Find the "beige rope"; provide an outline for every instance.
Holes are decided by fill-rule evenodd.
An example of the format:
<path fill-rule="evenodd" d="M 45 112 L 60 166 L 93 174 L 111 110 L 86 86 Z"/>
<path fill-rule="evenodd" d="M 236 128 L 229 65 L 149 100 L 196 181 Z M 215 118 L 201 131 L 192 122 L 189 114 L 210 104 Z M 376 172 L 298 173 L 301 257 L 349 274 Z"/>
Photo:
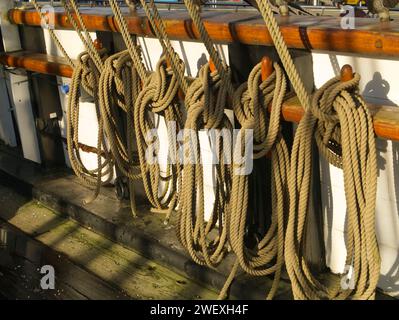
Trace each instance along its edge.
<path fill-rule="evenodd" d="M 166 221 L 169 220 L 171 213 L 178 203 L 178 186 L 181 179 L 180 165 L 179 165 L 176 142 L 177 133 L 182 126 L 182 116 L 179 103 L 177 103 L 175 98 L 178 92 L 179 86 L 176 75 L 169 69 L 164 55 L 157 64 L 155 72 L 148 77 L 145 83 L 135 102 L 134 113 L 134 123 L 143 182 L 147 197 L 154 208 L 156 212 L 166 212 Z M 153 137 L 150 132 L 156 128 L 154 120 L 154 114 L 162 115 L 166 122 L 168 133 L 168 141 L 169 145 L 168 154 L 168 160 L 166 176 L 162 174 L 158 160 L 157 146 L 160 142 L 157 137 Z M 146 156 L 148 151 L 152 151 L 156 159 L 152 163 Z M 162 193 L 160 184 L 162 181 L 166 182 Z M 170 124 L 175 123 L 175 128 Z"/>
<path fill-rule="evenodd" d="M 139 46 L 135 44 L 128 30 L 127 24 L 123 16 L 120 8 L 115 0 L 110 0 L 110 4 L 111 8 L 114 13 L 116 21 L 122 35 L 124 41 L 133 63 L 134 67 L 137 71 L 140 77 L 141 81 L 145 81 L 147 77 L 147 71 L 143 63 Z"/>
<path fill-rule="evenodd" d="M 182 183 L 179 216 L 177 231 L 178 238 L 182 244 L 188 251 L 193 260 L 198 264 L 214 267 L 220 263 L 226 253 L 227 231 L 225 227 L 225 214 L 231 193 L 231 165 L 225 163 L 224 157 L 231 157 L 232 149 L 227 145 L 227 149 L 223 149 L 223 135 L 220 135 L 213 149 L 217 154 L 219 162 L 215 167 L 216 174 L 215 189 L 215 201 L 210 219 L 205 223 L 203 172 L 198 134 L 201 129 L 227 129 L 231 135 L 232 126 L 224 112 L 228 95 L 227 89 L 228 85 L 220 77 L 217 71 L 211 73 L 209 64 L 205 64 L 199 71 L 199 78 L 194 81 L 189 88 L 185 101 L 187 112 L 187 118 L 185 123 L 183 179 Z"/>
<path fill-rule="evenodd" d="M 307 112 L 298 127 L 294 142 L 291 161 L 291 172 L 289 180 L 290 204 L 290 211 L 286 237 L 285 254 L 287 268 L 291 281 L 295 299 L 370 299 L 374 298 L 379 275 L 380 260 L 375 232 L 375 211 L 377 171 L 375 141 L 372 118 L 363 100 L 356 92 L 360 77 L 356 74 L 354 79 L 348 82 L 342 83 L 338 77 L 327 82 L 315 95 L 313 99 L 311 112 Z M 312 136 L 316 125 L 315 137 L 321 154 L 331 163 L 343 169 L 347 209 L 347 232 L 346 247 L 347 251 L 346 266 L 353 266 L 354 289 L 341 287 L 342 278 L 336 276 L 328 286 L 313 276 L 305 258 L 306 254 L 305 247 L 305 228 L 310 190 L 311 174 L 311 159 L 310 155 Z"/>
<path fill-rule="evenodd" d="M 171 65 L 172 69 L 178 80 L 180 86 L 184 94 L 188 91 L 189 84 L 184 74 L 185 68 L 184 64 L 175 52 L 173 48 L 170 40 L 168 36 L 163 22 L 155 4 L 153 0 L 150 0 L 148 4 L 145 0 L 141 0 L 141 3 L 145 12 L 156 35 L 159 40 L 165 54 L 167 58 Z"/>
<path fill-rule="evenodd" d="M 99 80 L 99 103 L 101 110 L 101 114 L 104 124 L 104 129 L 111 152 L 116 165 L 123 175 L 129 179 L 129 189 L 131 209 L 133 216 L 137 216 L 137 211 L 135 201 L 134 186 L 133 181 L 141 178 L 140 167 L 135 164 L 133 157 L 133 144 L 135 139 L 134 132 L 134 103 L 137 98 L 140 88 L 140 83 L 138 73 L 132 66 L 132 61 L 127 50 L 110 56 L 105 62 L 104 69 Z M 115 120 L 118 115 L 118 111 L 115 107 L 122 109 L 126 114 L 126 136 L 123 135 L 120 128 Z"/>
<path fill-rule="evenodd" d="M 81 16 L 79 9 L 74 0 L 61 0 L 68 18 L 87 50 L 79 56 L 79 65 L 74 69 L 68 106 L 67 129 L 67 138 L 68 152 L 74 172 L 82 181 L 87 186 L 95 189 L 93 194 L 89 199 L 85 199 L 84 203 L 89 203 L 95 200 L 99 193 L 102 185 L 109 183 L 113 177 L 113 160 L 107 146 L 104 133 L 104 122 L 100 111 L 98 91 L 100 76 L 103 70 L 103 59 L 106 60 L 106 50 L 97 50 Z M 97 168 L 93 170 L 87 170 L 81 161 L 78 146 L 78 121 L 80 104 L 79 99 L 81 87 L 94 99 L 98 123 L 97 148 Z M 106 181 L 101 181 L 103 176 L 107 176 Z M 75 12 L 76 20 L 72 14 L 72 10 Z M 105 154 L 105 162 L 103 163 L 102 159 Z"/>
<path fill-rule="evenodd" d="M 56 35 L 54 31 L 50 26 L 48 29 L 48 31 L 52 39 L 63 55 L 67 60 L 69 65 L 73 67 L 74 69 L 75 65 L 73 61 L 70 57 L 65 49 Z M 46 18 L 44 14 L 41 10 L 40 6 L 38 5 L 37 0 L 33 0 L 31 1 L 34 6 L 36 10 L 39 14 L 41 18 L 41 20 L 47 24 L 48 23 Z"/>
<path fill-rule="evenodd" d="M 264 20 L 279 56 L 290 81 L 295 91 L 302 106 L 307 110 L 310 106 L 310 95 L 308 94 L 295 66 L 291 56 L 286 45 L 270 5 L 269 0 L 256 0 L 261 14 Z"/>
<path fill-rule="evenodd" d="M 267 297 L 271 300 L 277 290 L 284 261 L 284 222 L 288 212 L 287 181 L 289 170 L 289 155 L 287 146 L 281 132 L 280 122 L 282 105 L 286 90 L 286 81 L 282 70 L 277 63 L 273 64 L 275 71 L 265 81 L 261 81 L 261 62 L 251 72 L 247 83 L 242 84 L 237 90 L 234 97 L 234 109 L 236 117 L 242 126 L 238 137 L 242 137 L 242 143 L 235 146 L 235 152 L 237 156 L 245 154 L 245 150 L 249 145 L 245 143 L 254 143 L 253 150 L 253 159 L 259 159 L 265 157 L 270 151 L 272 155 L 272 207 L 271 224 L 267 232 L 254 248 L 248 247 L 245 243 L 249 211 L 248 205 L 249 199 L 249 172 L 233 173 L 231 204 L 231 211 L 227 218 L 228 239 L 242 269 L 250 275 L 263 276 L 274 274 L 274 281 Z M 218 298 L 225 298 L 228 285 L 225 285 Z M 248 130 L 253 130 L 253 141 L 244 135 L 248 134 Z M 268 114 L 268 105 L 272 103 L 271 115 Z M 232 274 L 236 273 L 236 268 L 232 268 Z M 227 283 L 234 278 L 229 277 Z"/>
<path fill-rule="evenodd" d="M 91 64 L 92 62 L 86 53 L 81 53 L 78 58 L 78 64 L 74 68 L 69 96 L 67 112 L 67 139 L 68 153 L 72 168 L 76 174 L 84 184 L 90 187 L 97 187 L 99 179 L 103 176 L 108 176 L 105 182 L 99 182 L 103 185 L 109 183 L 113 176 L 113 162 L 107 150 L 101 148 L 106 144 L 102 132 L 102 122 L 98 108 L 96 108 L 97 118 L 99 121 L 97 151 L 100 159 L 98 167 L 93 170 L 87 169 L 83 163 L 80 156 L 79 141 L 79 119 L 80 107 L 79 98 L 82 85 L 90 95 L 95 94 L 96 89 L 92 84 L 96 82 L 95 78 L 100 76 L 94 72 Z M 103 164 L 101 158 L 105 159 Z"/>
<path fill-rule="evenodd" d="M 221 58 L 214 45 L 212 40 L 207 31 L 202 21 L 200 13 L 201 9 L 200 5 L 202 1 L 198 0 L 184 0 L 185 6 L 186 6 L 195 26 L 199 32 L 201 40 L 204 44 L 209 54 L 211 59 L 220 75 L 226 85 L 230 96 L 233 96 L 234 92 L 233 86 L 229 77 L 229 73 L 228 68 Z"/>

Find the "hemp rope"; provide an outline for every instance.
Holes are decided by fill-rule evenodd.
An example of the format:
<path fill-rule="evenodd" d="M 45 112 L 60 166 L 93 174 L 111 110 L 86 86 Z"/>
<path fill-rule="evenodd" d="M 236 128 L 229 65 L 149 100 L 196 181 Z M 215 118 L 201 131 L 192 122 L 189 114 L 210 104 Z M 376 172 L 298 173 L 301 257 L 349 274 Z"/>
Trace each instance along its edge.
<path fill-rule="evenodd" d="M 262 239 L 252 249 L 245 244 L 249 211 L 249 172 L 239 173 L 233 171 L 230 212 L 227 216 L 227 226 L 229 242 L 240 266 L 246 273 L 256 276 L 263 276 L 274 274 L 274 281 L 266 299 L 272 299 L 277 290 L 284 261 L 284 221 L 288 213 L 287 180 L 289 169 L 289 151 L 281 132 L 280 122 L 281 118 L 282 105 L 286 90 L 286 81 L 283 71 L 278 64 L 274 63 L 274 71 L 265 81 L 261 81 L 261 69 L 262 63 L 258 63 L 250 73 L 248 81 L 240 86 L 236 91 L 233 101 L 235 115 L 241 125 L 239 136 L 247 143 L 254 143 L 252 159 L 259 159 L 264 157 L 271 151 L 272 175 L 272 206 L 271 225 Z M 238 268 L 234 267 L 218 298 L 224 298 Z M 245 149 L 249 146 L 243 142 L 236 145 L 234 151 L 236 157 L 245 153 Z M 245 137 L 247 130 L 253 130 L 253 136 Z M 272 102 L 271 114 L 268 113 L 268 106 Z"/>
<path fill-rule="evenodd" d="M 166 31 L 165 26 L 163 22 L 156 6 L 153 0 L 150 0 L 148 4 L 145 0 L 140 0 L 143 8 L 157 37 L 169 62 L 173 71 L 177 78 L 179 84 L 185 95 L 189 87 L 189 83 L 185 76 L 184 72 L 185 68 L 184 64 L 175 52 L 173 48 L 170 40 Z"/>
<path fill-rule="evenodd" d="M 166 212 L 166 222 L 168 222 L 172 211 L 174 210 L 178 202 L 178 182 L 181 178 L 181 169 L 177 157 L 178 150 L 176 146 L 177 132 L 182 126 L 182 116 L 179 103 L 175 99 L 178 92 L 179 86 L 176 75 L 168 68 L 165 56 L 162 56 L 156 66 L 155 71 L 147 79 L 135 102 L 134 111 L 134 123 L 143 182 L 146 194 L 155 212 Z M 176 124 L 176 128 L 168 127 L 168 141 L 169 145 L 166 177 L 162 175 L 157 159 L 148 159 L 147 155 L 158 157 L 157 151 L 159 146 L 159 142 L 157 137 L 152 137 L 151 130 L 156 129 L 154 114 L 158 114 L 164 116 L 167 126 L 172 122 Z M 160 189 L 160 182 L 165 180 L 166 184 L 163 193 Z"/>
<path fill-rule="evenodd" d="M 76 4 L 75 0 L 61 0 L 69 21 L 72 25 L 86 48 L 86 51 L 80 55 L 79 64 L 74 70 L 72 78 L 70 96 L 68 103 L 68 114 L 70 115 L 67 119 L 67 137 L 68 153 L 71 160 L 72 167 L 76 175 L 81 178 L 84 184 L 89 187 L 94 188 L 94 192 L 92 196 L 84 200 L 86 204 L 95 200 L 100 192 L 101 186 L 107 184 L 112 180 L 114 172 L 114 163 L 105 138 L 104 127 L 104 122 L 100 110 L 98 90 L 99 86 L 99 79 L 104 67 L 103 61 L 107 58 L 106 49 L 97 50 L 82 18 L 79 8 Z M 75 148 L 78 140 L 78 129 L 79 105 L 79 97 L 81 93 L 80 85 L 94 100 L 98 124 L 97 147 L 97 169 L 93 170 L 87 170 L 80 159 L 79 150 Z M 105 181 L 101 181 L 104 176 L 108 176 Z M 102 159 L 105 154 L 105 162 L 103 163 Z M 76 18 L 72 15 L 72 10 L 74 11 Z M 73 138 L 76 143 L 71 143 Z"/>
<path fill-rule="evenodd" d="M 203 172 L 198 132 L 202 129 L 227 129 L 231 137 L 232 126 L 224 111 L 228 96 L 227 83 L 223 81 L 217 71 L 211 73 L 209 63 L 207 63 L 199 70 L 199 78 L 195 79 L 189 88 L 185 101 L 187 112 L 187 118 L 185 124 L 183 177 L 177 233 L 178 239 L 187 250 L 194 261 L 198 264 L 213 267 L 219 264 L 226 252 L 227 232 L 225 225 L 225 214 L 231 193 L 231 165 L 225 162 L 224 157 L 231 157 L 232 151 L 227 139 L 227 149 L 224 149 L 224 136 L 220 135 L 215 147 L 219 163 L 215 165 L 216 177 L 215 201 L 210 219 L 205 223 Z"/>
<path fill-rule="evenodd" d="M 331 107 L 333 103 L 341 123 L 341 129 L 345 132 L 344 136 L 349 138 L 342 141 L 342 158 L 344 169 L 345 183 L 348 206 L 348 215 L 351 219 L 348 228 L 350 236 L 347 243 L 348 255 L 348 261 L 354 255 L 354 273 L 358 272 L 354 298 L 366 297 L 373 298 L 379 274 L 379 261 L 378 250 L 375 238 L 374 222 L 376 178 L 375 147 L 374 134 L 372 130 L 371 118 L 361 98 L 356 94 L 354 99 L 345 90 L 352 82 L 336 88 L 335 95 L 330 95 L 328 102 L 323 99 L 323 106 Z M 285 243 L 285 259 L 288 273 L 292 283 L 293 292 L 296 299 L 335 298 L 347 297 L 351 292 L 341 293 L 336 283 L 328 289 L 311 275 L 303 254 L 303 239 L 309 202 L 311 173 L 312 131 L 317 121 L 312 112 L 320 116 L 316 107 L 317 102 L 310 103 L 310 96 L 306 91 L 293 62 L 269 3 L 267 0 L 256 0 L 282 62 L 301 104 L 305 110 L 305 114 L 297 128 L 291 153 L 291 164 L 289 178 L 290 210 Z M 334 138 L 338 138 L 338 131 L 333 130 L 334 126 L 329 125 L 323 139 L 324 143 L 331 138 L 331 133 L 335 132 Z M 356 179 L 354 183 L 348 176 L 351 169 L 357 168 L 366 175 L 364 184 L 356 169 L 352 171 Z M 327 159 L 337 166 L 337 156 L 321 148 L 322 155 L 328 155 Z M 362 134 L 356 143 L 355 138 L 359 130 Z M 356 222 L 357 214 L 366 221 Z M 362 200 L 362 192 L 367 193 L 368 197 Z M 321 137 L 316 139 L 320 148 Z M 351 123 L 350 116 L 357 121 Z M 356 244 L 355 249 L 351 247 L 352 242 Z M 335 98 L 341 90 L 343 94 Z M 347 155 L 349 147 L 351 158 Z M 363 140 L 360 144 L 356 144 L 359 140 Z M 362 270 L 358 269 L 361 262 Z M 358 103 L 362 107 L 355 107 Z"/>
<path fill-rule="evenodd" d="M 201 8 L 200 4 L 202 0 L 184 0 L 185 5 L 195 26 L 199 32 L 201 40 L 204 44 L 216 69 L 220 75 L 223 81 L 227 86 L 228 91 L 230 96 L 234 96 L 234 89 L 231 80 L 230 73 L 227 66 L 222 60 L 213 43 L 213 42 L 206 29 L 200 15 Z"/>
<path fill-rule="evenodd" d="M 121 173 L 129 179 L 129 185 L 130 203 L 133 216 L 137 216 L 133 181 L 141 178 L 140 167 L 136 165 L 133 158 L 134 128 L 134 102 L 137 98 L 140 88 L 140 82 L 138 73 L 131 63 L 132 62 L 128 50 L 124 50 L 109 57 L 105 62 L 104 70 L 101 75 L 99 81 L 99 103 L 104 124 L 104 129 L 108 144 L 114 160 Z M 122 109 L 126 114 L 126 136 L 123 135 L 114 117 L 118 115 L 118 108 Z"/>
<path fill-rule="evenodd" d="M 46 28 L 48 29 L 49 34 L 56 45 L 60 50 L 63 55 L 67 60 L 68 64 L 73 68 L 75 67 L 75 63 L 73 61 L 70 57 L 65 49 L 56 35 L 54 31 L 51 27 Z M 34 7 L 39 14 L 42 21 L 48 24 L 47 20 L 45 16 L 37 2 L 37 0 L 33 0 L 31 1 Z"/>
<path fill-rule="evenodd" d="M 167 213 L 165 222 L 169 221 L 171 213 L 178 203 L 178 186 L 181 179 L 181 170 L 180 165 L 177 161 L 177 148 L 175 148 L 177 131 L 182 127 L 182 115 L 176 99 L 179 85 L 183 87 L 188 86 L 187 81 L 184 77 L 184 65 L 174 52 L 169 40 L 166 35 L 167 43 L 166 47 L 160 39 L 164 49 L 164 54 L 159 61 L 154 72 L 150 75 L 146 75 L 145 69 L 139 56 L 137 46 L 133 45 L 127 26 L 120 9 L 115 1 L 111 1 L 111 6 L 115 14 L 116 19 L 127 47 L 132 57 L 133 63 L 140 70 L 143 87 L 135 102 L 135 109 L 134 124 L 137 141 L 141 170 L 145 192 L 152 206 L 152 211 Z M 168 156 L 168 162 L 174 160 L 172 164 L 167 164 L 166 178 L 162 175 L 159 164 L 153 163 L 147 163 L 146 151 L 160 141 L 147 141 L 147 134 L 156 127 L 151 113 L 163 115 L 168 126 L 172 122 L 176 123 L 176 128 L 167 128 L 169 145 Z M 159 32 L 159 25 L 163 25 L 158 12 L 154 3 L 150 3 L 153 14 L 145 2 L 144 5 L 145 11 L 155 30 Z M 166 55 L 172 64 L 173 75 L 167 65 Z M 162 193 L 160 182 L 166 182 Z M 152 14 L 158 20 L 156 24 Z"/>
<path fill-rule="evenodd" d="M 376 152 L 372 118 L 367 107 L 358 92 L 359 75 L 355 74 L 355 79 L 342 83 L 338 77 L 329 81 L 317 91 L 312 100 L 311 112 L 307 112 L 298 127 L 295 138 L 291 161 L 291 172 L 289 182 L 290 204 L 290 211 L 286 235 L 285 254 L 287 268 L 291 281 L 295 299 L 373 299 L 379 278 L 380 260 L 375 231 L 375 211 L 377 176 Z M 324 284 L 313 276 L 305 258 L 304 240 L 306 236 L 305 228 L 310 190 L 311 162 L 310 154 L 312 137 L 314 132 L 318 147 L 322 155 L 332 164 L 343 169 L 347 212 L 346 265 L 353 266 L 354 288 L 345 290 L 341 286 L 342 279 L 335 277 L 329 285 Z"/>
<path fill-rule="evenodd" d="M 96 51 L 92 42 L 85 39 L 80 30 L 71 13 L 69 5 L 63 0 L 62 3 L 69 20 L 78 34 L 88 51 L 79 55 L 77 64 L 72 60 L 53 30 L 49 28 L 49 34 L 68 62 L 73 68 L 73 72 L 67 112 L 67 139 L 68 155 L 70 159 L 72 169 L 83 184 L 91 188 L 96 187 L 96 192 L 95 197 L 98 192 L 101 185 L 107 184 L 112 180 L 113 174 L 113 162 L 107 150 L 102 150 L 101 146 L 105 146 L 105 141 L 102 135 L 102 125 L 98 107 L 96 104 L 96 112 L 99 125 L 97 148 L 98 167 L 93 170 L 87 169 L 84 165 L 80 157 L 79 136 L 79 103 L 80 87 L 81 85 L 90 96 L 95 97 L 96 93 L 96 81 L 99 77 L 98 73 L 95 69 L 95 61 L 101 60 L 100 54 Z M 85 36 L 90 37 L 80 16 L 75 2 L 70 0 L 70 3 L 74 8 L 81 25 L 85 31 Z M 47 21 L 43 13 L 36 0 L 33 0 L 32 3 L 43 21 Z M 105 181 L 101 182 L 101 176 L 109 175 Z M 100 53 L 104 56 L 104 50 Z M 102 163 L 101 158 L 106 160 Z M 87 203 L 93 200 L 86 200 Z"/>

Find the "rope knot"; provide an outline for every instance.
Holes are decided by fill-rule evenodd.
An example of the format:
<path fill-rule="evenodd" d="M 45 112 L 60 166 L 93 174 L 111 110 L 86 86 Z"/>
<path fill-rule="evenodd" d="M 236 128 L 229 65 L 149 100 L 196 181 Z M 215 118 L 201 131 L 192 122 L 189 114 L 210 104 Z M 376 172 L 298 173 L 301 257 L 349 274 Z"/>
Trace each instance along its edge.
<path fill-rule="evenodd" d="M 201 117 L 202 122 L 200 126 L 207 129 L 214 128 L 219 128 L 229 121 L 223 110 L 228 106 L 228 84 L 230 77 L 230 69 L 227 69 L 228 75 L 227 79 L 222 79 L 220 75 L 215 69 L 212 73 L 209 62 L 200 69 L 198 78 L 194 80 L 187 93 L 185 101 L 189 116 L 187 118 L 194 121 L 191 123 L 187 122 L 187 125 L 193 128 L 197 125 L 198 118 Z"/>
<path fill-rule="evenodd" d="M 358 94 L 358 86 L 360 79 L 359 74 L 354 74 L 353 79 L 342 82 L 340 76 L 335 77 L 322 86 L 313 96 L 310 112 L 318 119 L 315 133 L 316 141 L 321 151 L 331 163 L 341 168 L 341 158 L 342 154 L 341 145 L 341 130 L 339 112 L 342 108 L 346 109 L 351 108 L 357 108 L 360 104 Z"/>
<path fill-rule="evenodd" d="M 279 132 L 280 122 L 280 116 L 282 101 L 285 95 L 286 85 L 286 81 L 284 76 L 282 70 L 276 62 L 274 65 L 274 71 L 266 80 L 262 81 L 261 74 L 261 62 L 254 67 L 249 76 L 248 82 L 243 84 L 236 90 L 233 101 L 234 111 L 237 118 L 241 125 L 242 130 L 253 129 L 254 147 L 254 157 L 258 158 L 265 155 L 268 152 L 275 142 Z M 269 117 L 268 108 L 272 103 L 272 117 Z"/>

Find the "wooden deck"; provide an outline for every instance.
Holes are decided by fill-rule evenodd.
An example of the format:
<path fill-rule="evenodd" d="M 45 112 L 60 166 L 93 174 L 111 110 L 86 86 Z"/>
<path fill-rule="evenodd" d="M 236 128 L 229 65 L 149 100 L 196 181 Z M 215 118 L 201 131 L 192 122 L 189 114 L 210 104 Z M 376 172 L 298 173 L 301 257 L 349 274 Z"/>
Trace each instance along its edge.
<path fill-rule="evenodd" d="M 181 299 L 185 300 L 204 299 L 216 299 L 217 293 L 206 288 L 139 254 L 105 238 L 54 212 L 35 201 L 31 201 L 11 189 L 0 184 L 0 232 L 5 243 L 0 242 L 0 295 L 10 299 L 75 299 L 80 300 L 93 299 L 97 300 L 134 299 Z M 54 267 L 56 279 L 54 290 L 43 290 L 39 286 L 42 275 L 38 271 L 44 265 L 50 265 Z"/>
<path fill-rule="evenodd" d="M 357 18 L 355 22 L 355 30 L 342 30 L 340 17 L 312 16 L 296 16 L 292 15 L 287 17 L 276 16 L 287 45 L 291 48 L 313 50 L 322 50 L 356 54 L 359 55 L 385 57 L 399 57 L 399 21 L 393 21 L 386 23 L 381 23 L 378 19 L 364 18 Z M 239 42 L 250 45 L 273 45 L 270 35 L 260 15 L 254 11 L 235 12 L 218 10 L 218 11 L 206 11 L 202 14 L 206 29 L 214 41 L 221 43 Z M 199 34 L 185 10 L 176 10 L 170 11 L 162 10 L 161 15 L 164 21 L 168 35 L 173 39 L 182 40 L 198 40 Z M 85 23 L 90 31 L 118 31 L 112 12 L 109 8 L 82 8 L 81 12 Z M 142 11 L 134 15 L 129 14 L 125 11 L 129 31 L 133 34 L 144 36 L 154 37 L 148 20 Z M 11 9 L 9 13 L 9 18 L 12 23 L 23 25 L 40 26 L 40 18 L 35 10 L 27 10 Z M 56 8 L 54 22 L 56 28 L 67 29 L 72 29 L 67 17 L 61 8 Z"/>

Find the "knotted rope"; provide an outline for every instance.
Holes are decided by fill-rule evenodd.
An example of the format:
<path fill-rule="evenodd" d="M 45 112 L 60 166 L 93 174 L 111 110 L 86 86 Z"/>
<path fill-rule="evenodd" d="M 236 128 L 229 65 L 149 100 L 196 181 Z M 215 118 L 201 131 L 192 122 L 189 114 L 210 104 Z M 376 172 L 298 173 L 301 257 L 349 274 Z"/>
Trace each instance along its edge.
<path fill-rule="evenodd" d="M 176 206 L 178 201 L 178 194 L 177 190 L 178 182 L 181 176 L 179 162 L 177 158 L 177 148 L 176 144 L 177 136 L 177 132 L 182 126 L 182 117 L 179 104 L 175 100 L 179 87 L 176 75 L 167 66 L 166 58 L 162 57 L 157 64 L 155 72 L 148 77 L 135 103 L 134 112 L 134 123 L 141 169 L 145 191 L 148 198 L 155 211 L 159 211 L 166 212 L 166 221 L 168 221 L 171 213 Z M 165 119 L 167 125 L 169 149 L 168 152 L 168 160 L 166 176 L 162 175 L 161 169 L 158 160 L 159 141 L 156 133 L 151 132 L 156 128 L 154 114 L 162 115 Z M 167 182 L 163 189 L 160 185 L 161 181 Z"/>
<path fill-rule="evenodd" d="M 227 89 L 228 85 L 221 78 L 217 71 L 211 73 L 209 63 L 200 68 L 199 77 L 190 86 L 186 96 L 185 103 L 187 111 L 187 119 L 185 123 L 184 146 L 184 170 L 181 193 L 179 216 L 177 228 L 177 235 L 181 243 L 188 251 L 195 262 L 201 265 L 207 265 L 213 267 L 220 263 L 226 251 L 227 231 L 225 227 L 225 214 L 231 193 L 231 167 L 224 158 L 231 159 L 231 148 L 229 139 L 225 140 L 225 136 L 222 129 L 227 130 L 227 134 L 231 136 L 232 125 L 224 112 L 228 94 Z M 219 162 L 215 167 L 215 201 L 210 219 L 205 222 L 203 168 L 198 133 L 202 129 L 214 129 L 222 131 L 213 147 Z M 217 130 L 216 134 L 221 132 Z"/>
<path fill-rule="evenodd" d="M 134 131 L 134 102 L 136 101 L 140 88 L 140 82 L 138 73 L 132 65 L 132 61 L 129 53 L 127 50 L 113 55 L 106 60 L 104 68 L 99 81 L 99 101 L 101 109 L 101 113 L 104 124 L 104 129 L 107 139 L 114 161 L 121 173 L 129 179 L 129 189 L 131 209 L 134 216 L 137 216 L 133 181 L 141 178 L 140 167 L 134 163 L 133 152 L 135 138 Z M 115 119 L 119 116 L 118 110 L 123 110 L 126 114 L 126 133 L 121 132 L 122 129 Z"/>
<path fill-rule="evenodd" d="M 355 74 L 353 79 L 346 82 L 341 82 L 339 77 L 332 79 L 316 92 L 312 100 L 311 111 L 306 113 L 297 130 L 292 152 L 291 171 L 289 182 L 290 202 L 290 210 L 286 237 L 285 254 L 287 268 L 291 281 L 295 299 L 370 299 L 374 298 L 380 270 L 380 260 L 375 231 L 375 212 L 377 172 L 375 141 L 372 118 L 364 101 L 358 93 L 359 74 Z M 305 224 L 307 220 L 308 205 L 311 177 L 311 144 L 313 132 L 321 154 L 332 164 L 343 169 L 347 211 L 346 266 L 353 266 L 354 288 L 345 288 L 341 286 L 342 279 L 338 277 L 334 278 L 329 285 L 325 285 L 312 274 L 305 258 Z"/>
<path fill-rule="evenodd" d="M 283 71 L 276 62 L 274 66 L 274 71 L 266 80 L 262 81 L 261 76 L 262 63 L 258 63 L 251 72 L 247 83 L 242 84 L 236 91 L 234 98 L 234 110 L 236 117 L 241 124 L 241 128 L 238 137 L 242 139 L 242 143 L 237 143 L 234 150 L 235 155 L 234 159 L 238 159 L 240 155 L 246 154 L 245 148 L 249 148 L 249 144 L 253 144 L 253 159 L 259 159 L 264 157 L 271 151 L 272 175 L 272 192 L 271 197 L 272 201 L 271 224 L 263 238 L 253 248 L 246 245 L 248 227 L 248 218 L 251 213 L 249 209 L 249 170 L 243 165 L 238 168 L 236 162 L 233 174 L 231 205 L 231 210 L 227 217 L 228 240 L 241 268 L 250 275 L 263 276 L 274 274 L 274 280 L 267 298 L 271 300 L 277 290 L 284 260 L 284 222 L 288 212 L 287 181 L 289 170 L 289 154 L 287 146 L 281 132 L 280 124 L 282 105 L 286 90 L 286 81 Z M 218 298 L 224 298 L 230 283 L 227 281 Z M 228 280 L 232 280 L 237 269 L 234 266 Z M 247 137 L 249 130 L 253 130 L 253 136 Z M 271 102 L 271 113 L 269 117 L 268 108 Z M 236 172 L 237 168 L 243 171 Z"/>

